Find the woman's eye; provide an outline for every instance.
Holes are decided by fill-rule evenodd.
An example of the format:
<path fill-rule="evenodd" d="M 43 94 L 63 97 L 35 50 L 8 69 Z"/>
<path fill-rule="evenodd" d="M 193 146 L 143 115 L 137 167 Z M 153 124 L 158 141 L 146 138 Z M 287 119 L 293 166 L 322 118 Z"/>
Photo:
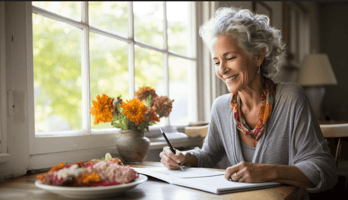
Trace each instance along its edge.
<path fill-rule="evenodd" d="M 216 66 L 220 64 L 220 62 L 215 62 L 215 64 Z"/>
<path fill-rule="evenodd" d="M 236 57 L 229 57 L 231 58 L 227 58 L 227 60 L 231 60 L 235 58 Z"/>

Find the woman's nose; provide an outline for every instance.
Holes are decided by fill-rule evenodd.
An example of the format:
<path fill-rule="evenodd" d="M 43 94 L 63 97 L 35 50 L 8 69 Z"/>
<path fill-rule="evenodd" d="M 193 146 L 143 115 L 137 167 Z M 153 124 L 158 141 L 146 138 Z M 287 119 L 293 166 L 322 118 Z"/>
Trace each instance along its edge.
<path fill-rule="evenodd" d="M 223 75 L 227 72 L 227 68 L 225 67 L 224 63 L 220 63 L 219 70 L 219 72 L 222 76 Z"/>

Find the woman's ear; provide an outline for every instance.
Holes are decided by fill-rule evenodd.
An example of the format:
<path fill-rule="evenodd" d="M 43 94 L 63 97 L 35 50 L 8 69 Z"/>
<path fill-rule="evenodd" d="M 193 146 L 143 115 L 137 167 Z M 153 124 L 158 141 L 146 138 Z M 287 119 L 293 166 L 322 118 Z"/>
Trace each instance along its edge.
<path fill-rule="evenodd" d="M 261 66 L 262 62 L 263 63 L 265 55 L 266 50 L 264 49 L 266 48 L 262 48 L 261 50 L 260 48 L 259 55 L 258 53 L 257 58 L 256 63 L 257 61 L 257 66 Z"/>

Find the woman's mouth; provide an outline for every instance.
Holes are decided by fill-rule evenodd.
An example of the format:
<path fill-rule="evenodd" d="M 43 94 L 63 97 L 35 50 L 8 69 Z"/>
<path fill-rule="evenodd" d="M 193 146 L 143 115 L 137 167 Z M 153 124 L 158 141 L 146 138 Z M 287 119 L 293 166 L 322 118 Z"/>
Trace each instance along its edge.
<path fill-rule="evenodd" d="M 226 79 L 226 83 L 231 82 L 229 81 L 233 81 L 240 75 L 236 74 L 238 75 L 235 75 L 231 77 Z"/>

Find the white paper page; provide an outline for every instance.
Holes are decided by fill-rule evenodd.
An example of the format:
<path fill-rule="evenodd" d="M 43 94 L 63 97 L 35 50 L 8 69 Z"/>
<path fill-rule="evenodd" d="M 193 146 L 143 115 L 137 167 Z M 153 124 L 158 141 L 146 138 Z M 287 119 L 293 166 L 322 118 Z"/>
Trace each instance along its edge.
<path fill-rule="evenodd" d="M 173 182 L 177 179 L 181 179 L 183 178 L 168 175 L 149 170 L 146 168 L 132 168 L 139 173 L 154 177 L 161 180 L 165 181 L 171 184 Z"/>
<path fill-rule="evenodd" d="M 282 184 L 274 182 L 256 183 L 249 183 L 239 182 L 229 181 L 225 179 L 224 175 L 220 175 L 218 176 L 204 177 L 200 178 L 182 179 L 178 179 L 172 184 L 184 186 L 197 189 L 206 191 L 217 194 L 224 193 L 241 191 L 250 190 L 258 188 L 274 187 Z"/>
<path fill-rule="evenodd" d="M 146 168 L 133 168 L 136 172 L 155 177 L 156 178 L 160 179 L 169 183 L 172 183 L 180 179 L 184 179 L 202 177 L 207 177 L 212 176 L 223 175 L 224 173 L 225 172 L 198 168 L 187 168 L 186 167 L 184 171 L 178 170 L 170 170 L 164 167 L 150 167 Z"/>
<path fill-rule="evenodd" d="M 192 178 L 201 177 L 214 176 L 218 175 L 225 174 L 225 172 L 199 168 L 185 168 L 184 171 L 180 170 L 181 169 L 175 170 L 170 170 L 164 167 L 160 167 L 156 168 L 152 168 L 151 170 L 153 170 L 159 173 L 161 173 L 172 176 L 184 178 Z"/>

